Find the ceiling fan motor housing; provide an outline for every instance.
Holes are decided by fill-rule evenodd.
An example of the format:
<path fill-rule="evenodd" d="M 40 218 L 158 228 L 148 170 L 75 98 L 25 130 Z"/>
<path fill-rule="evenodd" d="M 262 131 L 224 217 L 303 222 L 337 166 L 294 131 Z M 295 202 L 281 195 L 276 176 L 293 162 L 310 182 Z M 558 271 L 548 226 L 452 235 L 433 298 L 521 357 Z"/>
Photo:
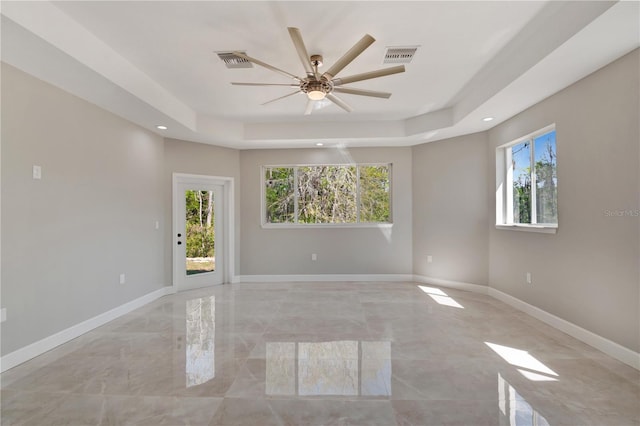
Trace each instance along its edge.
<path fill-rule="evenodd" d="M 329 93 L 333 90 L 333 86 L 332 82 L 324 78 L 317 80 L 314 78 L 306 78 L 300 82 L 300 89 L 303 93 L 307 94 L 311 92 L 321 92 L 325 94 L 325 95 Z"/>

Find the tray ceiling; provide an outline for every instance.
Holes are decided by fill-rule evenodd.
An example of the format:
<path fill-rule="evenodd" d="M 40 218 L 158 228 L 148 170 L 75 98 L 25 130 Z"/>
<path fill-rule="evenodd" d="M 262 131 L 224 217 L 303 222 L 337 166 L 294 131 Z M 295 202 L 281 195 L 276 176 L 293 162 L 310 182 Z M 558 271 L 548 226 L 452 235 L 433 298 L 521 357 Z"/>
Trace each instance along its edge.
<path fill-rule="evenodd" d="M 459 2 L 413 1 L 331 2 L 118 1 L 2 2 L 2 60 L 128 119 L 165 136 L 240 148 L 270 148 L 308 146 L 318 141 L 353 146 L 405 146 L 483 130 L 506 119 L 638 47 L 639 2 Z M 299 27 L 309 53 L 323 55 L 325 70 L 365 34 L 371 34 L 377 41 L 340 73 L 346 76 L 394 65 L 382 63 L 388 47 L 418 47 L 405 73 L 354 83 L 350 87 L 394 93 L 389 100 L 344 94 L 339 96 L 354 108 L 350 114 L 330 103 L 318 102 L 311 116 L 303 115 L 307 100 L 300 94 L 266 105 L 260 104 L 291 92 L 290 88 L 231 86 L 230 81 L 291 83 L 286 77 L 260 67 L 228 69 L 217 53 L 237 50 L 302 77 L 304 72 L 286 28 Z M 169 128 L 161 132 L 155 128 L 160 123 Z M 496 117 L 492 122 L 481 121 L 486 116 Z"/>

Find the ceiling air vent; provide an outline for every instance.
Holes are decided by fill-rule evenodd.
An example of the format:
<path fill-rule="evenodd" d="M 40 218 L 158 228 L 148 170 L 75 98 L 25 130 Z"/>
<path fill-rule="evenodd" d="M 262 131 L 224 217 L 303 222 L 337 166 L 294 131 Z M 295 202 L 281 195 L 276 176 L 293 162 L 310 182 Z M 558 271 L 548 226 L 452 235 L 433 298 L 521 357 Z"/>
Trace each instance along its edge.
<path fill-rule="evenodd" d="M 383 62 L 384 63 L 410 63 L 414 55 L 417 50 L 417 45 L 412 47 L 388 47 Z"/>
<path fill-rule="evenodd" d="M 237 56 L 230 52 L 217 52 L 217 54 L 221 60 L 225 63 L 226 67 L 231 69 L 242 68 L 252 68 L 253 64 L 245 59 Z M 245 53 L 244 51 L 240 53 Z"/>

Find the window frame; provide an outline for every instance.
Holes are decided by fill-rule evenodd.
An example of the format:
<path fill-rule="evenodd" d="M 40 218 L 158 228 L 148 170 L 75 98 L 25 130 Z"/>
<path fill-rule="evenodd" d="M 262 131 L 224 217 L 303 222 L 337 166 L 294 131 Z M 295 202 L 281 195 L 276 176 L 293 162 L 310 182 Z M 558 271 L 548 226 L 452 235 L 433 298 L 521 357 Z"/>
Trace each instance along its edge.
<path fill-rule="evenodd" d="M 304 163 L 286 164 L 272 164 L 260 166 L 261 203 L 260 214 L 261 228 L 267 228 L 280 229 L 287 228 L 291 229 L 328 228 L 389 228 L 393 226 L 393 163 L 389 162 L 367 162 L 365 163 L 328 163 L 308 164 Z M 294 220 L 298 218 L 298 201 L 300 196 L 297 190 L 298 178 L 298 169 L 305 167 L 356 167 L 356 214 L 357 222 L 349 223 L 311 223 L 291 222 L 275 223 L 267 222 L 266 195 L 266 186 L 265 177 L 267 169 L 272 168 L 293 168 L 294 182 Z M 388 168 L 389 184 L 389 222 L 360 222 L 360 207 L 361 196 L 360 175 L 360 167 L 366 167 L 369 166 L 384 166 Z"/>
<path fill-rule="evenodd" d="M 495 225 L 497 229 L 556 234 L 558 227 L 558 223 L 537 223 L 537 199 L 536 195 L 537 187 L 535 167 L 535 139 L 552 131 L 556 131 L 556 158 L 557 156 L 557 136 L 556 123 L 549 125 L 502 145 L 496 147 L 496 220 Z M 513 221 L 513 173 L 511 148 L 526 141 L 530 141 L 530 165 L 531 195 L 530 199 L 531 207 L 531 223 L 517 223 Z"/>

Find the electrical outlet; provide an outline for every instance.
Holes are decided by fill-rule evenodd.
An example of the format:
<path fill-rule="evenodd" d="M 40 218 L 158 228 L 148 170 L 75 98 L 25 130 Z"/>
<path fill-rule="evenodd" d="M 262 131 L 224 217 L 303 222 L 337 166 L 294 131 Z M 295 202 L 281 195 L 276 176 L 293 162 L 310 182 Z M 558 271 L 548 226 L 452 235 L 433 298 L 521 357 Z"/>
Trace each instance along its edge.
<path fill-rule="evenodd" d="M 0 311 L 0 322 L 2 322 L 6 321 L 7 317 L 7 312 L 6 308 L 2 308 Z"/>
<path fill-rule="evenodd" d="M 532 284 L 532 279 L 531 274 L 532 273 L 528 272 L 526 274 L 526 283 L 528 284 Z"/>
<path fill-rule="evenodd" d="M 159 222 L 160 221 L 155 221 L 155 229 L 158 230 L 160 225 Z"/>
<path fill-rule="evenodd" d="M 427 263 L 432 263 L 433 261 L 433 257 L 431 255 L 427 255 Z"/>
<path fill-rule="evenodd" d="M 316 253 L 312 253 L 311 256 L 311 260 L 313 261 L 317 261 L 317 255 Z"/>
<path fill-rule="evenodd" d="M 124 274 L 120 274 L 119 279 L 120 284 L 125 284 L 126 280 L 125 274 L 123 273 Z"/>

